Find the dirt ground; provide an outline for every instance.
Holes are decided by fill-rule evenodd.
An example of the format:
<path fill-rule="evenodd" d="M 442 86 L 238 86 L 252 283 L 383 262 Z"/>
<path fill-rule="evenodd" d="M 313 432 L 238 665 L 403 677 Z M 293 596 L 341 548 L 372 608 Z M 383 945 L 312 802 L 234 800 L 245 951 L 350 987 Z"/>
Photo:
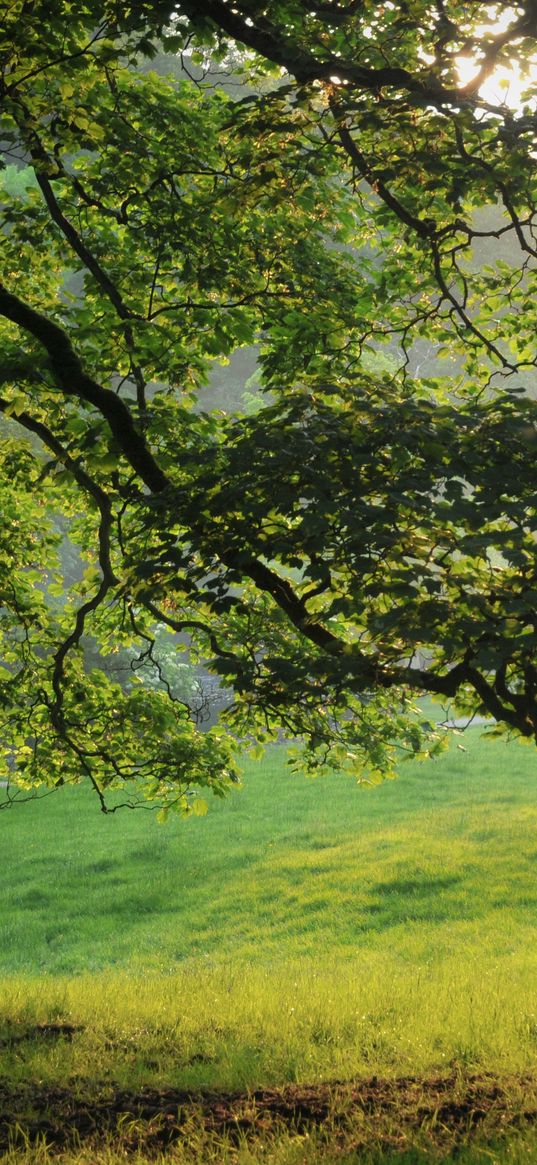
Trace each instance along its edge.
<path fill-rule="evenodd" d="M 191 1128 L 231 1140 L 277 1135 L 281 1130 L 300 1132 L 326 1128 L 332 1138 L 340 1133 L 347 1147 L 350 1137 L 356 1147 L 374 1142 L 394 1146 L 408 1143 L 409 1134 L 419 1130 L 438 1145 L 446 1135 L 452 1144 L 478 1132 L 496 1136 L 537 1121 L 537 1079 L 527 1077 L 490 1078 L 485 1075 L 454 1074 L 436 1078 L 363 1079 L 353 1082 L 263 1089 L 251 1092 L 195 1092 L 149 1088 L 136 1092 L 113 1090 L 108 1084 L 93 1088 L 74 1082 L 65 1087 L 47 1087 L 36 1082 L 14 1087 L 0 1077 L 0 1150 L 14 1144 L 19 1136 L 30 1142 L 45 1138 L 50 1148 L 64 1148 L 77 1143 L 121 1140 L 122 1147 L 158 1151 L 187 1135 Z"/>

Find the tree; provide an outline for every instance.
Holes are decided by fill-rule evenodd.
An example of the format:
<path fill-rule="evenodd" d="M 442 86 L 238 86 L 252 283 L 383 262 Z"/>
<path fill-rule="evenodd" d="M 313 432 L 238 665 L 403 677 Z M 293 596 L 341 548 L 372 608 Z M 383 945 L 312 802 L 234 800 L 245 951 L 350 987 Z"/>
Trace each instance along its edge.
<path fill-rule="evenodd" d="M 283 730 L 303 743 L 302 764 L 346 767 L 360 776 L 388 773 L 401 752 L 432 752 L 441 742 L 413 704 L 424 691 L 454 702 L 463 714 L 490 713 L 502 728 L 532 741 L 537 732 L 536 418 L 536 111 L 532 93 L 537 15 L 533 0 L 513 6 L 422 0 L 396 4 L 282 1 L 262 8 L 251 0 L 137 4 L 19 1 L 11 4 L 2 36 L 3 281 L 0 287 L 3 526 L 2 531 L 0 712 L 5 774 L 25 791 L 88 778 L 106 811 L 107 789 L 127 785 L 126 797 L 202 812 L 199 787 L 225 793 L 244 742 L 264 743 Z M 188 703 L 164 684 L 118 686 L 102 667 L 87 667 L 82 646 L 90 635 L 103 655 L 121 648 L 157 662 L 163 625 L 187 640 L 190 660 L 205 660 L 236 695 L 218 728 L 199 732 Z M 196 402 L 212 367 L 250 345 L 258 345 L 263 406 L 240 413 L 204 412 Z M 58 519 L 85 562 L 80 580 L 65 593 Z M 167 79 L 152 72 L 147 60 L 163 50 L 178 57 L 183 69 Z M 488 91 L 503 69 L 504 96 Z M 476 69 L 471 81 L 461 79 L 464 59 Z M 427 343 L 426 376 L 416 355 Z M 508 103 L 516 75 L 517 103 Z"/>

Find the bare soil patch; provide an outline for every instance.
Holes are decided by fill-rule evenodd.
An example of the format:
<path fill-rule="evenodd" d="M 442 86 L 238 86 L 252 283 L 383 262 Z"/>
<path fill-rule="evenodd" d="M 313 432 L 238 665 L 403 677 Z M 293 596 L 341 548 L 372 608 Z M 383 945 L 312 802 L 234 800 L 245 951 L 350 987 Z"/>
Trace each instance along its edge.
<path fill-rule="evenodd" d="M 104 1084 L 89 1089 L 87 1082 L 73 1081 L 61 1088 L 30 1082 L 13 1088 L 7 1079 L 0 1079 L 0 1150 L 24 1138 L 26 1144 L 45 1138 L 52 1150 L 85 1143 L 120 1142 L 124 1150 L 159 1151 L 186 1136 L 194 1126 L 202 1133 L 232 1141 L 270 1137 L 285 1132 L 327 1131 L 332 1142 L 339 1137 L 346 1147 L 378 1146 L 405 1147 L 418 1133 L 430 1143 L 455 1145 L 475 1135 L 495 1137 L 537 1121 L 537 1078 L 511 1076 L 500 1079 L 483 1075 L 454 1074 L 428 1078 L 409 1077 L 390 1080 L 375 1077 L 349 1082 L 261 1089 L 249 1092 L 191 1091 L 145 1088 L 138 1092 L 116 1089 Z"/>

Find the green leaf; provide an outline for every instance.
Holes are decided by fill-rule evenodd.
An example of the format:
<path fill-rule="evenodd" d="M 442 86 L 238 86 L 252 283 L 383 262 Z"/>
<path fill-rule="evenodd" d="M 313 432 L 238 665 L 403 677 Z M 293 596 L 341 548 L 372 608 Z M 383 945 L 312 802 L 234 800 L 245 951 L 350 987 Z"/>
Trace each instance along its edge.
<path fill-rule="evenodd" d="M 195 816 L 202 817 L 206 815 L 208 811 L 208 805 L 205 799 L 200 798 L 196 798 L 192 804 L 192 811 Z"/>

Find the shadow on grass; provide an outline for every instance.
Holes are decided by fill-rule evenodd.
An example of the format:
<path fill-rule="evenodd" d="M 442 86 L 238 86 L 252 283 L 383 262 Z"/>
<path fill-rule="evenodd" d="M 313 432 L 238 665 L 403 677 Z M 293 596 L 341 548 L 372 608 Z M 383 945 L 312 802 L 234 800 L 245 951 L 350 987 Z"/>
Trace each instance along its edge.
<path fill-rule="evenodd" d="M 363 907 L 364 913 L 378 922 L 372 924 L 375 930 L 381 930 L 410 919 L 440 923 L 448 922 L 455 917 L 477 917 L 473 904 L 465 895 L 451 894 L 455 887 L 464 886 L 464 879 L 456 875 L 434 876 L 425 874 L 379 882 L 371 888 L 371 901 Z"/>

